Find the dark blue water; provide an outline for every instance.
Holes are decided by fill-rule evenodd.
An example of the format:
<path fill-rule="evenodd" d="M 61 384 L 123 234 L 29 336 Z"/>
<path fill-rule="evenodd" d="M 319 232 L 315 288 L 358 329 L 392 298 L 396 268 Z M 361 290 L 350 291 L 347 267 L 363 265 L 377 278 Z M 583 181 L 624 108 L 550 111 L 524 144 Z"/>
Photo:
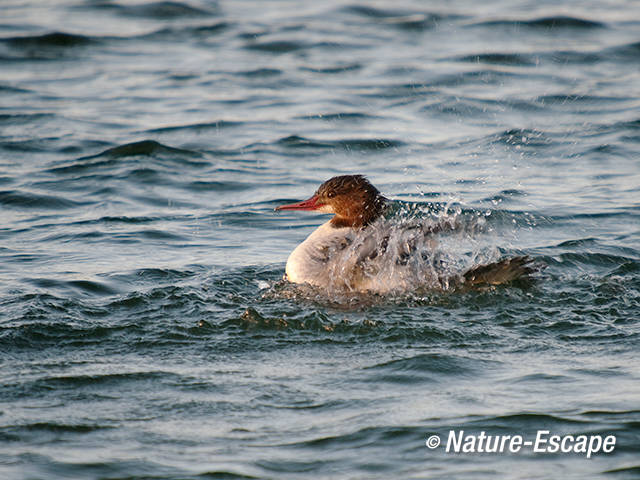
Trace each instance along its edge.
<path fill-rule="evenodd" d="M 419 1 L 177 1 L 3 0 L 0 13 L 0 477 L 8 479 L 175 479 L 220 478 L 318 479 L 640 478 L 640 6 L 639 2 Z M 485 219 L 483 234 L 452 240 L 451 251 L 475 257 L 527 254 L 546 267 L 532 281 L 485 290 L 370 298 L 305 295 L 281 282 L 287 256 L 326 216 L 272 212 L 276 205 L 307 197 L 329 176 L 363 172 L 388 197 Z M 558 435 L 616 435 L 616 450 L 587 459 L 581 454 L 454 454 L 425 448 L 426 437 L 452 430 L 533 438 L 542 428 Z"/>

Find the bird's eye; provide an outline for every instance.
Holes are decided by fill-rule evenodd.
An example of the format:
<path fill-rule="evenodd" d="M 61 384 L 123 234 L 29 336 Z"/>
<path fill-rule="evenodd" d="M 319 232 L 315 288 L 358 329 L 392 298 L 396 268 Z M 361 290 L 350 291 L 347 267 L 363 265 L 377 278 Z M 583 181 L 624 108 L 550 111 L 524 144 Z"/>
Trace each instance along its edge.
<path fill-rule="evenodd" d="M 336 193 L 332 191 L 331 191 L 327 193 L 327 197 L 330 198 L 334 198 L 336 195 Z"/>

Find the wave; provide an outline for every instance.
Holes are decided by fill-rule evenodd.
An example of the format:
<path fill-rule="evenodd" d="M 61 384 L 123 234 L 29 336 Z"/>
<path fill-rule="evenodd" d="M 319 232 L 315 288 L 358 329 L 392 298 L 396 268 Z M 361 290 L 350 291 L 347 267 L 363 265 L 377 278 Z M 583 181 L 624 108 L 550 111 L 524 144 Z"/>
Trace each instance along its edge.
<path fill-rule="evenodd" d="M 481 54 L 467 55 L 453 59 L 462 62 L 497 64 L 516 66 L 529 66 L 536 65 L 536 59 L 531 55 L 508 53 L 483 53 Z"/>
<path fill-rule="evenodd" d="M 547 29 L 562 28 L 584 29 L 605 28 L 606 24 L 602 22 L 575 17 L 567 16 L 555 16 L 551 17 L 546 17 L 523 22 L 525 26 L 534 27 L 538 27 Z"/>
<path fill-rule="evenodd" d="M 64 48 L 70 48 L 95 44 L 100 42 L 99 38 L 84 35 L 61 32 L 52 32 L 47 34 L 31 36 L 24 36 L 5 38 L 0 39 L 0 42 L 5 43 L 11 46 L 18 48 L 49 47 Z"/>
<path fill-rule="evenodd" d="M 444 378 L 449 382 L 452 378 L 473 376 L 480 370 L 485 371 L 492 362 L 483 362 L 473 358 L 465 358 L 449 354 L 433 353 L 424 353 L 401 359 L 396 359 L 365 367 L 362 373 L 367 375 L 361 380 L 376 382 L 386 382 L 402 384 L 428 383 L 437 382 Z"/>
<path fill-rule="evenodd" d="M 248 43 L 245 47 L 247 49 L 261 52 L 274 53 L 289 53 L 309 48 L 311 46 L 303 41 L 281 40 L 279 41 L 261 41 Z"/>
<path fill-rule="evenodd" d="M 56 289 L 69 289 L 86 294 L 93 295 L 113 295 L 119 292 L 118 290 L 105 283 L 101 282 L 84 280 L 80 280 L 62 281 L 45 278 L 34 278 L 29 280 L 30 283 L 37 287 L 49 290 Z"/>
<path fill-rule="evenodd" d="M 150 2 L 139 4 L 130 4 L 114 3 L 110 1 L 102 2 L 91 2 L 90 9 L 96 9 L 112 11 L 119 15 L 130 17 L 135 17 L 162 20 L 180 19 L 182 18 L 210 16 L 218 14 L 215 10 L 201 7 L 196 7 L 185 2 L 167 1 Z"/>
<path fill-rule="evenodd" d="M 375 115 L 362 112 L 340 112 L 336 113 L 330 113 L 306 115 L 295 117 L 304 120 L 320 120 L 330 122 L 344 121 L 347 122 L 356 122 L 379 119 L 382 119 L 382 117 Z"/>
<path fill-rule="evenodd" d="M 334 74 L 339 74 L 352 72 L 357 71 L 363 68 L 363 65 L 359 63 L 347 63 L 333 66 L 313 67 L 309 66 L 305 66 L 301 67 L 301 70 L 316 73 L 333 75 Z"/>
<path fill-rule="evenodd" d="M 106 425 L 80 423 L 76 424 L 71 424 L 52 422 L 38 422 L 26 424 L 4 427 L 0 430 L 0 436 L 9 436 L 15 442 L 24 435 L 29 435 L 35 432 L 44 434 L 51 433 L 62 435 L 68 434 L 72 435 L 77 434 L 84 434 L 114 428 Z"/>
<path fill-rule="evenodd" d="M 112 274 L 102 279 L 63 280 L 54 276 L 22 278 L 20 284 L 40 292 L 5 296 L 3 303 L 4 322 L 0 327 L 0 342 L 18 350 L 48 347 L 75 348 L 82 345 L 156 345 L 180 345 L 199 342 L 224 332 L 230 351 L 244 348 L 254 335 L 270 335 L 285 331 L 291 342 L 312 332 L 312 341 L 350 343 L 355 338 L 370 339 L 381 342 L 418 341 L 440 346 L 490 342 L 497 349 L 509 346 L 498 330 L 505 327 L 520 329 L 532 338 L 544 337 L 545 342 L 578 345 L 616 345 L 631 339 L 611 317 L 622 319 L 629 312 L 640 307 L 639 285 L 640 254 L 587 252 L 601 247 L 589 239 L 580 239 L 550 247 L 536 257 L 548 267 L 534 284 L 469 292 L 418 292 L 387 296 L 350 293 L 330 295 L 307 285 L 293 285 L 280 280 L 284 270 L 283 264 L 215 271 L 202 264 L 180 269 L 149 268 Z M 389 374 L 389 381 L 410 382 L 410 375 L 421 370 L 420 381 L 437 381 L 439 371 L 454 375 L 473 375 L 475 366 L 462 357 L 429 353 L 413 358 L 373 363 L 371 373 Z M 555 305 L 582 291 L 572 310 L 559 312 Z M 450 324 L 451 315 L 468 315 L 476 320 L 463 328 Z M 480 313 L 485 307 L 490 313 L 501 307 L 505 312 L 487 319 Z"/>
<path fill-rule="evenodd" d="M 251 79 L 256 78 L 258 79 L 272 77 L 283 75 L 284 71 L 279 69 L 273 68 L 259 68 L 256 69 L 234 72 L 234 75 L 249 78 Z"/>
<path fill-rule="evenodd" d="M 258 480 L 261 478 L 253 476 L 234 472 L 227 470 L 213 470 L 211 471 L 206 471 L 197 475 L 199 478 L 216 480 Z"/>
<path fill-rule="evenodd" d="M 192 25 L 164 27 L 145 34 L 132 37 L 127 37 L 127 39 L 134 40 L 140 39 L 142 40 L 165 41 L 174 43 L 178 40 L 184 38 L 192 38 L 200 40 L 205 40 L 215 38 L 219 35 L 227 31 L 232 27 L 232 23 L 224 21 L 218 21 L 218 22 L 199 25 Z"/>
<path fill-rule="evenodd" d="M 354 43 L 323 41 L 310 43 L 305 41 L 295 40 L 267 40 L 259 41 L 252 38 L 243 48 L 260 52 L 276 54 L 282 54 L 305 50 L 315 49 L 332 50 L 359 49 L 365 49 L 366 45 L 362 43 Z"/>
<path fill-rule="evenodd" d="M 12 85 L 6 85 L 0 84 L 0 95 L 14 94 L 18 94 L 33 93 L 33 91 L 32 90 Z"/>
<path fill-rule="evenodd" d="M 104 150 L 97 154 L 79 158 L 66 165 L 49 168 L 46 172 L 61 175 L 72 174 L 104 168 L 113 167 L 119 164 L 119 160 L 128 159 L 134 157 L 150 157 L 160 159 L 167 160 L 173 163 L 196 167 L 209 166 L 208 162 L 193 160 L 204 157 L 201 152 L 168 146 L 154 140 L 145 140 L 121 145 Z"/>
<path fill-rule="evenodd" d="M 603 50 L 603 54 L 608 58 L 615 60 L 625 60 L 638 61 L 640 58 L 640 42 L 635 42 L 633 43 L 625 44 Z"/>
<path fill-rule="evenodd" d="M 185 37 L 190 37 L 198 39 L 206 39 L 217 35 L 230 28 L 230 24 L 226 22 L 217 22 L 212 24 L 165 27 L 148 33 L 129 36 L 101 36 L 81 34 L 59 31 L 36 35 L 28 35 L 0 38 L 0 45 L 4 44 L 10 51 L 1 59 L 5 61 L 28 60 L 54 60 L 68 57 L 81 48 L 103 45 L 112 42 L 137 42 L 141 40 L 177 42 L 176 40 Z M 22 52 L 18 54 L 10 52 Z"/>
<path fill-rule="evenodd" d="M 0 114 L 0 124 L 15 125 L 23 125 L 42 120 L 49 120 L 55 118 L 55 114 L 41 112 L 43 113 L 35 113 L 29 114 L 25 113 L 5 114 Z"/>
<path fill-rule="evenodd" d="M 623 475 L 623 478 L 629 478 L 631 479 L 640 476 L 640 465 L 636 465 L 632 466 L 622 467 L 606 470 L 601 473 L 610 474 L 619 474 Z M 617 447 L 618 451 L 621 448 Z"/>
<path fill-rule="evenodd" d="M 77 55 L 84 49 L 102 44 L 106 39 L 98 37 L 64 32 L 53 32 L 45 34 L 21 36 L 5 38 L 0 38 L 0 44 L 3 48 L 0 51 L 0 61 L 5 62 L 44 61 L 52 61 L 70 58 Z"/>
<path fill-rule="evenodd" d="M 11 208 L 42 210 L 63 210 L 85 206 L 90 204 L 90 202 L 81 202 L 57 196 L 40 194 L 21 190 L 10 190 L 8 191 L 0 191 L 0 205 Z"/>
<path fill-rule="evenodd" d="M 234 127 L 239 127 L 245 125 L 245 122 L 232 121 L 218 120 L 220 121 L 189 124 L 155 128 L 144 131 L 147 133 L 168 133 L 185 130 L 198 132 L 212 130 L 217 131 L 223 129 Z M 165 147 L 169 149 L 174 147 Z M 149 148 L 147 145 L 147 151 Z M 186 152 L 184 149 L 182 152 Z"/>
<path fill-rule="evenodd" d="M 526 27 L 534 29 L 587 29 L 585 30 L 606 28 L 606 24 L 602 22 L 570 16 L 552 16 L 526 20 L 527 19 L 520 20 L 506 19 L 492 20 L 474 23 L 469 26 L 493 27 L 497 26 L 516 27 Z"/>
<path fill-rule="evenodd" d="M 386 10 L 370 6 L 358 5 L 343 7 L 342 12 L 354 15 L 370 20 L 375 21 L 380 24 L 408 31 L 425 31 L 436 27 L 442 21 L 462 18 L 458 15 L 445 15 L 429 12 L 402 10 Z"/>
<path fill-rule="evenodd" d="M 276 144 L 291 148 L 309 148 L 332 149 L 339 149 L 359 151 L 368 151 L 383 150 L 391 148 L 397 148 L 404 145 L 402 141 L 387 139 L 357 139 L 335 140 L 315 140 L 295 135 L 279 139 Z"/>
<path fill-rule="evenodd" d="M 148 156 L 160 154 L 167 154 L 191 157 L 198 157 L 203 156 L 198 152 L 177 148 L 165 145 L 153 140 L 144 140 L 117 146 L 106 150 L 94 156 L 85 157 L 82 159 L 88 159 L 106 156 L 112 158 L 122 158 L 134 156 Z"/>

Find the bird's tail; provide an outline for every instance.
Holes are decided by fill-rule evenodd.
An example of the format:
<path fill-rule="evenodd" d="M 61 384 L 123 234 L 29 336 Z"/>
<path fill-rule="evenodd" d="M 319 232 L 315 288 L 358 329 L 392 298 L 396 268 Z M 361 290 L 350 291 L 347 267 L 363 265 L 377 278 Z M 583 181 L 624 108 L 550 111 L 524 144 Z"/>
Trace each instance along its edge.
<path fill-rule="evenodd" d="M 533 259 L 527 256 L 518 256 L 485 265 L 480 265 L 472 268 L 463 275 L 463 285 L 470 287 L 493 286 L 508 283 L 521 278 L 526 278 L 539 269 L 532 264 Z"/>

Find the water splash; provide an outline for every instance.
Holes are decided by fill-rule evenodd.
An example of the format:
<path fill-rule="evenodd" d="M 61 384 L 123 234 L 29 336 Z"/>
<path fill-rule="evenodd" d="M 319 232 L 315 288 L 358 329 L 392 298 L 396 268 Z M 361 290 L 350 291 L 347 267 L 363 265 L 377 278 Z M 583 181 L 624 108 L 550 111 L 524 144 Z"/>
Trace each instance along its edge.
<path fill-rule="evenodd" d="M 412 202 L 392 201 L 386 215 L 363 230 L 342 232 L 326 241 L 309 260 L 321 265 L 318 275 L 318 283 L 322 287 L 310 288 L 296 286 L 291 289 L 279 287 L 279 295 L 311 298 L 326 297 L 329 301 L 344 304 L 360 304 L 362 294 L 397 296 L 413 295 L 431 291 L 444 291 L 455 290 L 465 284 L 464 274 L 476 267 L 498 261 L 505 253 L 498 246 L 498 233 L 488 220 L 493 211 L 485 209 L 481 211 L 463 208 L 459 203 Z"/>

